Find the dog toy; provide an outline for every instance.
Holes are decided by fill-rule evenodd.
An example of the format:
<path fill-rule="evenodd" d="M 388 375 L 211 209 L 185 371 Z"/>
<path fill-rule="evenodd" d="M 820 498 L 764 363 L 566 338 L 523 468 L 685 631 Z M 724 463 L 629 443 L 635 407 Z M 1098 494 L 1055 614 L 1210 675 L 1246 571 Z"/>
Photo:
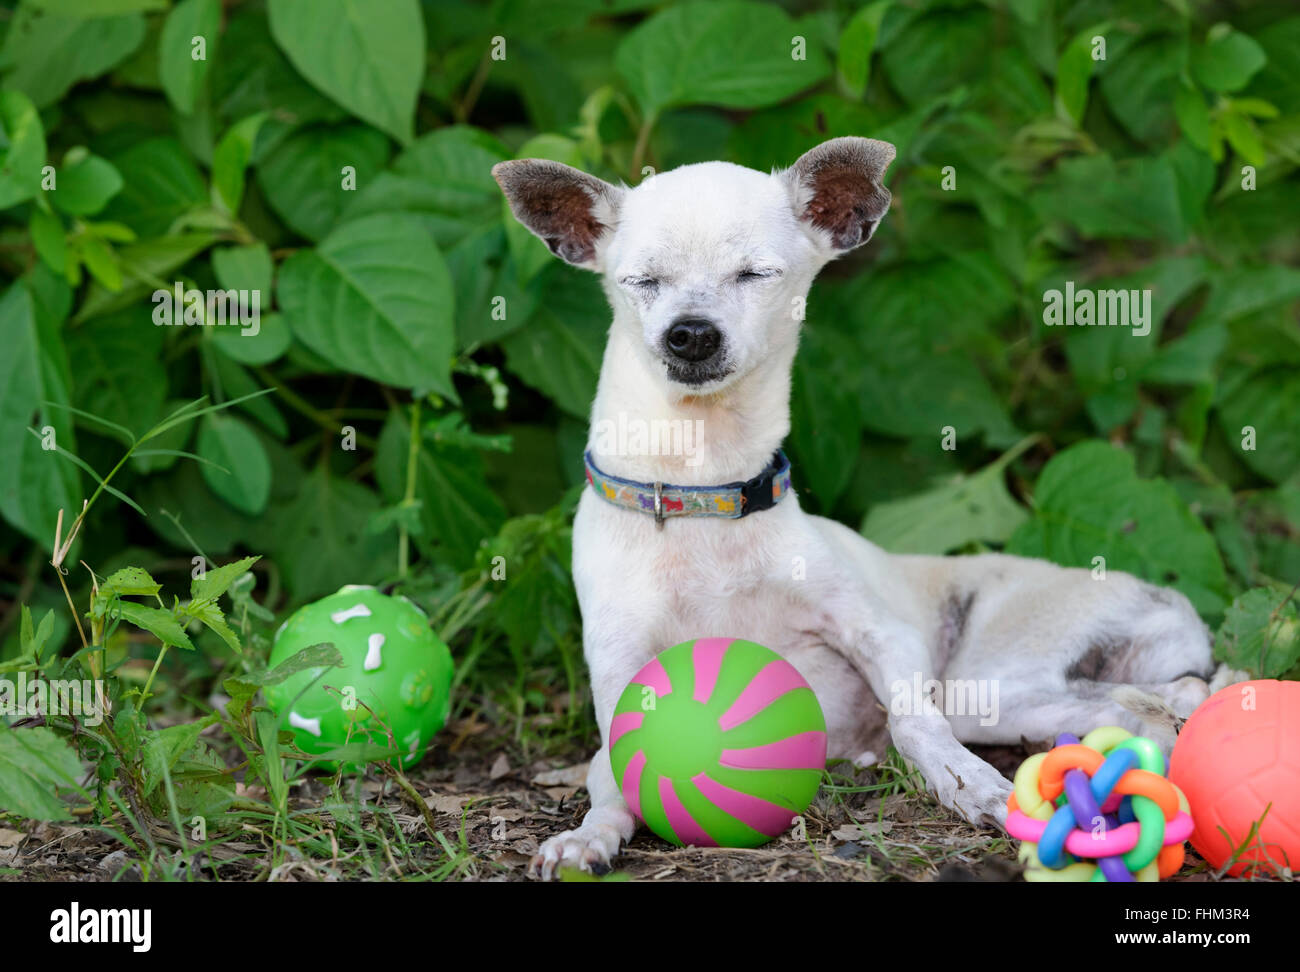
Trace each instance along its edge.
<path fill-rule="evenodd" d="M 1226 686 L 1201 704 L 1183 726 L 1170 759 L 1170 777 L 1186 794 L 1196 820 L 1190 843 L 1214 868 L 1222 867 L 1239 847 L 1244 849 L 1228 872 L 1236 877 L 1248 867 L 1265 870 L 1300 869 L 1300 681 L 1256 680 Z"/>
<path fill-rule="evenodd" d="M 1110 725 L 1096 729 L 1080 740 L 1067 732 L 1058 736 L 1053 750 L 1029 757 L 1018 769 L 1008 802 L 1007 831 L 1022 842 L 1019 855 L 1028 881 L 1156 881 L 1176 873 L 1184 859 L 1183 843 L 1194 828 L 1186 796 L 1165 777 L 1166 760 L 1154 742 Z"/>
<path fill-rule="evenodd" d="M 815 798 L 825 764 L 827 741 L 824 715 L 813 691 L 796 669 L 772 650 L 750 641 L 726 638 L 702 638 L 665 649 L 632 678 L 615 709 L 608 739 L 614 776 L 629 807 L 658 836 L 676 845 L 756 847 L 784 832 Z"/>
<path fill-rule="evenodd" d="M 448 716 L 453 665 L 448 647 L 430 630 L 427 616 L 408 599 L 386 595 L 370 587 L 345 586 L 340 591 L 300 608 L 278 630 L 269 659 L 272 668 L 304 648 L 326 642 L 333 643 L 343 657 L 343 668 L 308 668 L 263 689 L 268 702 L 280 716 L 281 727 L 292 731 L 300 750 L 320 755 L 352 743 L 366 744 L 380 759 L 400 748 L 403 767 L 417 763 Z M 367 756 L 354 754 L 342 765 L 353 771 Z M 320 760 L 316 765 L 333 766 L 333 761 Z"/>

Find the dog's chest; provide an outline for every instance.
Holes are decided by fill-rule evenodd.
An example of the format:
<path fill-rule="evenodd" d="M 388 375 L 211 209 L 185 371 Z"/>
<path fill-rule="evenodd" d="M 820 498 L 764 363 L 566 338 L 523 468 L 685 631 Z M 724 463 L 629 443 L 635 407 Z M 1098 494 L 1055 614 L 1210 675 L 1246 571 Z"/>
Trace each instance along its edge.
<path fill-rule="evenodd" d="M 802 560 L 783 526 L 787 519 L 775 510 L 736 520 L 702 518 L 670 520 L 659 530 L 651 517 L 640 517 L 618 509 L 584 506 L 575 526 L 575 576 L 584 613 L 600 610 L 612 600 L 630 608 L 653 643 L 663 646 L 707 635 L 752 638 L 780 651 L 784 641 L 817 626 L 808 585 L 801 583 Z"/>

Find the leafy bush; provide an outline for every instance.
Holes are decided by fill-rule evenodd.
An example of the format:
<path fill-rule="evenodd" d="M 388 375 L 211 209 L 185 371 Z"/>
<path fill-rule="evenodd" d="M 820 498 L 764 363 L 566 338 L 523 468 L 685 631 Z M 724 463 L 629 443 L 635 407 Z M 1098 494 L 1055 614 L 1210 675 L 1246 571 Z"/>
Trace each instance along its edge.
<path fill-rule="evenodd" d="M 930 0 L 814 3 L 464 0 L 20 0 L 0 21 L 0 335 L 1 671 L 112 673 L 112 731 L 76 735 L 82 753 L 100 758 L 95 813 L 127 812 L 113 780 L 170 816 L 231 805 L 230 777 L 199 733 L 214 721 L 283 810 L 282 742 L 251 705 L 194 719 L 214 687 L 248 703 L 278 615 L 345 583 L 393 584 L 427 607 L 460 656 L 458 705 L 514 720 L 518 734 L 585 731 L 567 531 L 609 312 L 596 278 L 562 266 L 509 216 L 488 169 L 502 159 L 545 156 L 635 184 L 649 171 L 717 157 L 768 170 L 832 136 L 860 133 L 894 142 L 893 210 L 872 245 L 831 266 L 814 288 L 794 380 L 792 452 L 801 502 L 900 552 L 1000 550 L 1132 572 L 1183 590 L 1218 632 L 1219 655 L 1258 674 L 1295 674 L 1300 648 L 1293 586 L 1300 581 L 1300 182 L 1300 17 L 1287 2 L 1208 4 L 1187 0 Z M 58 817 L 48 792 L 77 774 L 62 722 L 57 732 L 0 730 L 0 808 Z M 1150 329 L 1044 326 L 1045 294 L 1067 287 L 1151 290 Z M 225 311 L 258 310 L 256 334 L 184 299 L 188 290 L 236 292 Z M 162 601 L 155 573 L 179 591 L 194 577 L 190 600 Z"/>

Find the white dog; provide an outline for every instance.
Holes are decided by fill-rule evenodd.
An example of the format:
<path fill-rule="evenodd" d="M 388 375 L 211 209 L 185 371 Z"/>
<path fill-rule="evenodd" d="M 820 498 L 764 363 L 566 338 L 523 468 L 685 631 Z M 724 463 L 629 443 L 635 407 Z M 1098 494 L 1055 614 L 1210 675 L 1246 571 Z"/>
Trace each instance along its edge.
<path fill-rule="evenodd" d="M 973 821 L 1001 824 L 1011 784 L 962 743 L 1009 744 L 1115 724 L 1172 737 L 1170 726 L 1149 726 L 1112 697 L 1118 685 L 1134 685 L 1183 718 L 1207 697 L 1213 665 L 1207 631 L 1186 597 L 1115 571 L 1096 581 L 1089 571 L 1003 555 L 939 557 L 890 555 L 838 522 L 805 514 L 787 485 L 799 486 L 799 470 L 781 466 L 779 449 L 789 430 L 790 383 L 805 299 L 815 275 L 829 260 L 868 241 L 891 203 L 882 178 L 896 151 L 886 142 L 852 137 L 833 139 L 806 153 L 788 171 L 766 174 L 722 161 L 691 165 L 651 177 L 636 188 L 617 187 L 565 165 L 543 160 L 511 160 L 492 169 L 516 217 L 566 262 L 601 273 L 613 316 L 593 411 L 587 466 L 593 482 L 582 497 L 574 526 L 573 565 L 602 748 L 591 761 L 587 783 L 592 805 L 580 827 L 547 840 L 533 864 L 548 878 L 558 866 L 605 866 L 637 824 L 614 781 L 608 751 L 611 714 L 629 679 L 659 651 L 705 635 L 748 638 L 787 657 L 814 689 L 826 715 L 829 755 L 869 765 L 890 741 L 920 772 L 941 803 Z M 999 713 L 946 712 L 942 690 L 929 695 L 930 704 L 898 704 L 901 695 L 933 678 L 996 686 Z M 612 448 L 595 430 L 609 426 L 700 429 L 697 449 Z"/>

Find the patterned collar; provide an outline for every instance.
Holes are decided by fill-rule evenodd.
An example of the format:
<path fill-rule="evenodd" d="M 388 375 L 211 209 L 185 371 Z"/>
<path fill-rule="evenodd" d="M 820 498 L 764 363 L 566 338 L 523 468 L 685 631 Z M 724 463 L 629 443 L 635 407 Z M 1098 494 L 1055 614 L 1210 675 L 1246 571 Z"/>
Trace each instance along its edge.
<path fill-rule="evenodd" d="M 660 529 L 666 517 L 701 516 L 737 518 L 771 508 L 783 499 L 791 489 L 790 462 L 779 448 L 763 471 L 751 480 L 714 486 L 684 486 L 661 483 L 641 483 L 609 475 L 598 469 L 589 450 L 583 455 L 587 480 L 597 495 L 614 505 L 655 516 Z"/>

